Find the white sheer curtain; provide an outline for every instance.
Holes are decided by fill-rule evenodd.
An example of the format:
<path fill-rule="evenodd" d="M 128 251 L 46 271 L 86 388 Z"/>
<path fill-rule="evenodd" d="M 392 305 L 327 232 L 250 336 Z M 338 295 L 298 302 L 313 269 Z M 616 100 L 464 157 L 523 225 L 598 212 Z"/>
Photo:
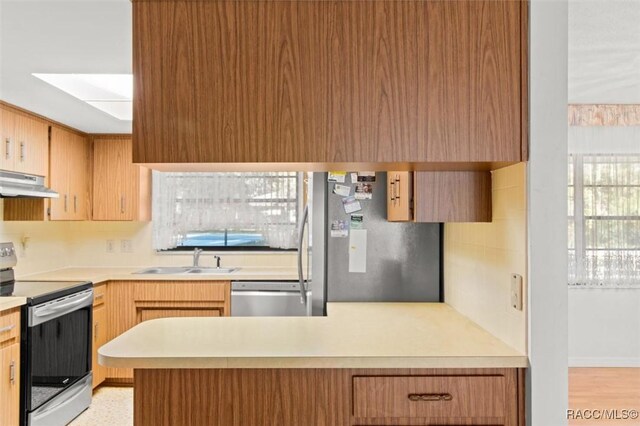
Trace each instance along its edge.
<path fill-rule="evenodd" d="M 603 155 L 575 154 L 570 156 L 569 172 L 569 281 L 571 285 L 591 287 L 640 287 L 640 155 Z"/>
<path fill-rule="evenodd" d="M 253 173 L 170 173 L 153 171 L 153 233 L 154 249 L 160 250 L 178 247 L 189 232 L 234 230 L 239 231 L 259 231 L 270 247 L 277 248 L 294 248 L 296 243 L 297 193 L 296 173 L 288 172 Z"/>

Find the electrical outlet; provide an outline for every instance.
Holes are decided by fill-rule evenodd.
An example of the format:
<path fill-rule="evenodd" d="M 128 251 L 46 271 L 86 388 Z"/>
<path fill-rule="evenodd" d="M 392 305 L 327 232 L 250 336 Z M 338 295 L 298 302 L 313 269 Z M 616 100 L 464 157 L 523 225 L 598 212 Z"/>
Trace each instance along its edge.
<path fill-rule="evenodd" d="M 132 245 L 132 241 L 130 240 L 122 240 L 120 241 L 121 245 L 121 252 L 124 253 L 131 253 L 133 252 Z"/>
<path fill-rule="evenodd" d="M 517 310 L 523 311 L 523 280 L 521 275 L 515 274 L 511 274 L 511 307 Z"/>
<path fill-rule="evenodd" d="M 113 253 L 115 250 L 115 244 L 114 240 L 106 240 L 106 252 L 109 253 Z"/>

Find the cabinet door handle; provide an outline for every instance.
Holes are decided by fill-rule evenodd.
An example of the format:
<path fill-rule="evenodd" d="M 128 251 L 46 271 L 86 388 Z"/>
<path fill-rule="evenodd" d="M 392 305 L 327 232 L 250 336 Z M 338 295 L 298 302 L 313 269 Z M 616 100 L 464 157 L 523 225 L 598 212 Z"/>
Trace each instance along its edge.
<path fill-rule="evenodd" d="M 11 361 L 9 369 L 9 373 L 10 381 L 11 384 L 15 384 L 15 361 Z"/>
<path fill-rule="evenodd" d="M 73 201 L 74 205 L 74 212 L 77 212 L 77 195 L 74 195 L 74 203 Z"/>
<path fill-rule="evenodd" d="M 14 324 L 10 324 L 10 325 L 0 328 L 0 333 L 1 333 L 5 332 L 10 331 L 15 328 L 15 326 Z"/>
<path fill-rule="evenodd" d="M 390 200 L 395 206 L 395 182 L 392 178 L 389 182 L 389 190 L 390 196 Z"/>
<path fill-rule="evenodd" d="M 125 212 L 125 199 L 124 195 L 121 195 L 120 200 L 120 211 L 123 215 Z"/>
<path fill-rule="evenodd" d="M 6 138 L 5 141 L 5 159 L 7 159 L 7 160 L 11 158 L 11 140 L 10 138 Z"/>
<path fill-rule="evenodd" d="M 453 398 L 451 394 L 447 393 L 424 393 L 422 394 L 409 394 L 408 399 L 413 402 L 424 401 L 432 402 L 433 401 L 451 401 Z"/>
<path fill-rule="evenodd" d="M 25 142 L 23 141 L 21 142 L 20 143 L 20 162 L 24 162 L 26 157 L 25 144 Z"/>
<path fill-rule="evenodd" d="M 94 327 L 94 341 L 97 341 L 98 337 L 98 325 L 100 324 L 96 323 Z"/>
<path fill-rule="evenodd" d="M 64 196 L 64 212 L 67 212 L 68 210 L 68 196 L 66 193 Z"/>

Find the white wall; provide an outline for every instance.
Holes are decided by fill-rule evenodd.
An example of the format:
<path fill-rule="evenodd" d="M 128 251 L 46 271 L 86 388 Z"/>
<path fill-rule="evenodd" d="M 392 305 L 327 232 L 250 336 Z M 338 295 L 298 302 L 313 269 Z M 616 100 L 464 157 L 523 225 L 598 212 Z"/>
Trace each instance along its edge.
<path fill-rule="evenodd" d="M 577 367 L 640 367 L 640 289 L 569 289 L 569 365 Z"/>
<path fill-rule="evenodd" d="M 69 228 L 67 223 L 25 222 L 8 222 L 0 221 L 0 242 L 13 242 L 16 248 L 18 257 L 18 264 L 16 271 L 17 276 L 57 269 L 68 266 L 71 261 L 70 255 L 71 249 L 68 237 Z M 29 237 L 26 252 L 22 245 L 23 237 Z M 2 214 L 0 207 L 0 215 Z"/>
<path fill-rule="evenodd" d="M 535 426 L 567 425 L 566 412 L 568 405 L 568 343 L 567 236 L 567 124 L 568 84 L 567 80 L 568 36 L 568 0 L 530 0 L 530 12 L 530 61 L 529 65 L 530 157 L 528 171 L 529 307 L 529 356 L 530 366 L 527 377 L 527 424 Z"/>

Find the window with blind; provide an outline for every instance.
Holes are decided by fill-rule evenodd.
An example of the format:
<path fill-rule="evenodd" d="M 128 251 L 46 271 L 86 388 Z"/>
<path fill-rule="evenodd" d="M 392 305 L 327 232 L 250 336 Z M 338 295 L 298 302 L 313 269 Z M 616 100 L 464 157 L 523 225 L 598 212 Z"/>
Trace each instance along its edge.
<path fill-rule="evenodd" d="M 153 241 L 155 250 L 185 250 L 197 248 L 220 250 L 285 250 L 295 248 L 297 233 L 299 178 L 296 172 L 240 173 L 175 173 L 153 172 Z"/>
<path fill-rule="evenodd" d="M 569 225 L 569 284 L 574 286 L 597 287 L 640 287 L 640 155 L 589 155 L 581 154 L 570 156 L 569 165 L 569 201 L 568 205 Z"/>

